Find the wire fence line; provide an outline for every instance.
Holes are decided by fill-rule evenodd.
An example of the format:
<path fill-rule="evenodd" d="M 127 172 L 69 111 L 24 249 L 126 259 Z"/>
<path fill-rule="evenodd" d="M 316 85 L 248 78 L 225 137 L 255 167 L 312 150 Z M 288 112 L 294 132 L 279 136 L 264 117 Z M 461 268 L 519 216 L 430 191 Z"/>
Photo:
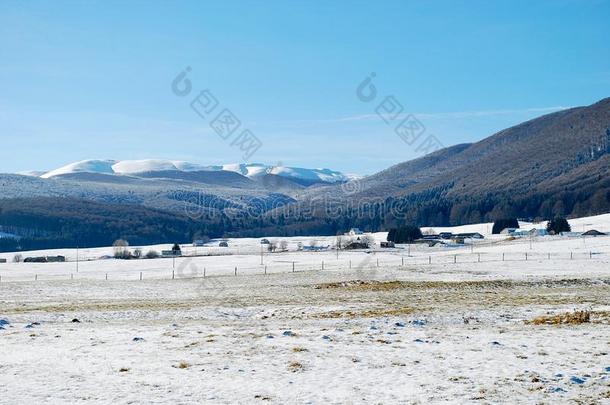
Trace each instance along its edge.
<path fill-rule="evenodd" d="M 477 264 L 507 262 L 531 262 L 589 260 L 602 261 L 610 259 L 610 255 L 606 253 L 587 251 L 552 253 L 530 252 L 512 252 L 496 253 L 478 252 L 472 253 L 424 255 L 397 255 L 378 258 L 373 253 L 357 260 L 349 259 L 314 260 L 306 262 L 288 261 L 277 263 L 242 266 L 238 264 L 204 265 L 192 262 L 193 257 L 184 257 L 172 262 L 170 266 L 163 266 L 141 269 L 117 269 L 109 271 L 93 270 L 77 272 L 72 271 L 57 273 L 48 273 L 43 271 L 19 275 L 19 270 L 13 270 L 9 273 L 0 273 L 0 283 L 15 282 L 92 280 L 127 281 L 185 279 L 215 277 L 262 275 L 312 271 L 335 271 L 377 269 L 403 269 L 410 266 L 455 265 L 460 264 Z"/>

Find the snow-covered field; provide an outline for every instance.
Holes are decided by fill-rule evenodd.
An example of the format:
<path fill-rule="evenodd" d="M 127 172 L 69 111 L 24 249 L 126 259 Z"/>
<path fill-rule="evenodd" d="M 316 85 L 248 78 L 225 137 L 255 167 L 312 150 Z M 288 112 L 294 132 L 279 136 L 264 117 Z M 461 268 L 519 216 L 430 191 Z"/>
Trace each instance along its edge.
<path fill-rule="evenodd" d="M 512 240 L 488 235 L 486 223 L 453 229 L 482 232 L 488 236 L 471 247 L 419 247 L 351 252 L 295 252 L 298 242 L 308 245 L 312 238 L 268 238 L 288 241 L 288 252 L 261 255 L 259 239 L 231 239 L 228 247 L 183 248 L 185 254 L 210 254 L 173 260 L 90 260 L 113 252 L 111 248 L 79 250 L 78 274 L 75 263 L 11 263 L 13 254 L 1 254 L 9 263 L 0 263 L 0 319 L 7 321 L 0 331 L 0 403 L 276 403 L 280 404 L 323 403 L 609 403 L 610 395 L 610 237 L 580 238 L 544 237 Z M 538 316 L 560 314 L 576 310 L 590 311 L 590 321 L 577 324 L 526 324 Z M 571 221 L 574 231 L 580 226 L 610 231 L 610 215 Z M 23 253 L 27 256 L 63 254 L 75 260 L 74 250 Z M 335 237 L 314 238 L 318 246 L 334 245 Z M 375 234 L 378 242 L 386 235 Z"/>

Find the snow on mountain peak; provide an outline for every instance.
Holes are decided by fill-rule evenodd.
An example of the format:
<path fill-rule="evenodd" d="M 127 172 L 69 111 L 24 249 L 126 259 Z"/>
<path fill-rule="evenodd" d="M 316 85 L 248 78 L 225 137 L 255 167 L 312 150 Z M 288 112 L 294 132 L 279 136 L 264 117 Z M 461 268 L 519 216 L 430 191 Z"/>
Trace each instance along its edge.
<path fill-rule="evenodd" d="M 95 173 L 114 174 L 112 167 L 116 162 L 112 160 L 85 160 L 73 163 L 72 163 L 46 173 L 40 176 L 42 178 L 49 178 L 61 175 L 75 173 L 84 172 Z"/>
<path fill-rule="evenodd" d="M 323 182 L 332 183 L 348 181 L 354 177 L 328 169 L 312 169 L 266 165 L 258 163 L 246 164 L 232 164 L 205 166 L 184 161 L 154 159 L 147 159 L 145 160 L 125 160 L 121 161 L 109 160 L 85 160 L 73 163 L 45 173 L 39 177 L 44 178 L 49 178 L 62 175 L 85 172 L 115 175 L 135 175 L 139 173 L 161 171 L 182 171 L 186 172 L 195 171 L 228 171 L 235 172 L 250 178 L 256 178 L 270 174 L 297 180 L 303 180 L 313 182 Z"/>

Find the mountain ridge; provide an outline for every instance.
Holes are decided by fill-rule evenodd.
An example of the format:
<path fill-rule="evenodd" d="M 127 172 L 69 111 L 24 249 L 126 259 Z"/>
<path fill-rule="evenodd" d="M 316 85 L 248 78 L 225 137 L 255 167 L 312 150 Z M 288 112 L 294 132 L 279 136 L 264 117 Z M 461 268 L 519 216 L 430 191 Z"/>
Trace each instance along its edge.
<path fill-rule="evenodd" d="M 78 173 L 92 173 L 114 175 L 128 175 L 137 176 L 142 173 L 163 172 L 218 172 L 222 171 L 238 173 L 247 178 L 256 178 L 270 174 L 310 183 L 335 183 L 347 181 L 355 177 L 334 170 L 323 168 L 310 169 L 306 168 L 266 165 L 261 163 L 212 165 L 207 166 L 178 160 L 154 159 L 129 160 L 95 159 L 87 159 L 65 165 L 37 176 L 45 179 Z M 26 175 L 30 173 L 35 175 L 40 172 L 33 171 L 23 173 Z"/>
<path fill-rule="evenodd" d="M 117 161 L 88 161 L 43 178 L 9 174 L 0 176 L 0 229 L 14 229 L 40 239 L 20 240 L 21 245 L 40 247 L 52 239 L 74 244 L 89 227 L 93 233 L 100 220 L 94 209 L 105 213 L 107 219 L 114 209 L 121 214 L 114 221 L 127 221 L 131 211 L 146 230 L 145 240 L 149 242 L 165 242 L 170 237 L 154 221 L 161 210 L 165 222 L 174 217 L 177 225 L 163 225 L 175 229 L 184 228 L 184 232 L 172 232 L 186 241 L 198 232 L 212 236 L 258 236 L 272 233 L 279 235 L 334 234 L 355 227 L 370 231 L 387 229 L 399 225 L 444 226 L 486 222 L 505 217 L 544 219 L 559 215 L 580 217 L 610 212 L 610 97 L 588 106 L 573 108 L 545 115 L 505 129 L 474 143 L 454 145 L 416 159 L 400 163 L 367 177 L 354 179 L 328 169 L 296 169 L 256 164 L 214 165 L 210 171 L 188 162 L 159 160 L 127 161 L 117 166 L 121 175 L 114 174 Z M 128 228 L 117 225 L 108 227 L 109 237 L 119 238 Z M 61 207 L 60 213 L 76 218 L 62 218 L 48 207 Z M 136 239 L 137 231 L 130 230 L 129 236 Z"/>

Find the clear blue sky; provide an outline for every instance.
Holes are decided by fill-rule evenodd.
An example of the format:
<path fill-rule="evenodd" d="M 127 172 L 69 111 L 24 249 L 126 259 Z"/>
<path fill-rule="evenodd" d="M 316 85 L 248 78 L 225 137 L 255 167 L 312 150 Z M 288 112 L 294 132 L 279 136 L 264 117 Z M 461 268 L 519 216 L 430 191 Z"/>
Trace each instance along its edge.
<path fill-rule="evenodd" d="M 242 154 L 212 131 L 207 123 L 189 109 L 189 97 L 179 98 L 170 91 L 171 80 L 187 66 L 193 67 L 190 76 L 195 91 L 210 89 L 264 144 L 251 161 L 307 167 L 328 167 L 352 173 L 369 174 L 418 155 L 413 146 L 406 145 L 374 112 L 374 106 L 356 99 L 356 87 L 370 72 L 376 72 L 375 84 L 381 96 L 394 95 L 404 106 L 404 113 L 414 113 L 444 145 L 476 141 L 506 127 L 562 107 L 590 104 L 610 95 L 610 1 L 276 1 L 20 1 L 0 0 L 0 172 L 49 169 L 87 158 L 137 159 L 142 158 L 173 158 L 207 164 L 242 162 Z"/>

